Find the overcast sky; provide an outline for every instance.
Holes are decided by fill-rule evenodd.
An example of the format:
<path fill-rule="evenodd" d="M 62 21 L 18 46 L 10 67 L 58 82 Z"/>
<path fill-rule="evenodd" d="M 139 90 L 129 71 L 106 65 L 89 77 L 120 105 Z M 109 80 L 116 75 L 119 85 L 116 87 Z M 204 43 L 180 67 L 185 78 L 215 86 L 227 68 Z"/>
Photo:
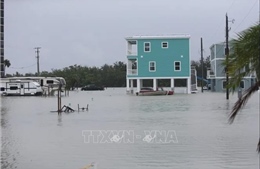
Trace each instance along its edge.
<path fill-rule="evenodd" d="M 191 37 L 191 60 L 199 60 L 200 56 L 200 39 L 202 36 L 204 43 L 204 56 L 209 56 L 209 48 L 212 44 L 225 41 L 225 16 L 227 12 L 230 20 L 235 19 L 234 23 L 229 22 L 231 29 L 230 34 L 230 38 L 234 38 L 236 33 L 241 31 L 254 24 L 259 20 L 259 9 L 258 0 L 5 0 L 5 58 L 10 60 L 11 64 L 11 68 L 7 68 L 6 73 L 13 73 L 17 71 L 23 73 L 29 72 L 33 73 L 37 72 L 35 53 L 34 47 L 41 47 L 40 54 L 40 71 L 55 69 L 59 69 L 76 64 L 84 66 L 101 66 L 105 64 L 112 64 L 117 61 L 121 61 L 126 62 L 126 44 L 125 37 L 136 35 L 189 34 Z"/>

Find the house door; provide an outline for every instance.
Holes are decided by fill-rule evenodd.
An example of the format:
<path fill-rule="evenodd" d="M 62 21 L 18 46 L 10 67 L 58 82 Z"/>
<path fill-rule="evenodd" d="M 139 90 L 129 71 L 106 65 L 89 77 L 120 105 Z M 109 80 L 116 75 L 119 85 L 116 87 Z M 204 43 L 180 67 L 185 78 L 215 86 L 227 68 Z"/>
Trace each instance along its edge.
<path fill-rule="evenodd" d="M 24 84 L 22 82 L 20 85 L 20 94 L 23 95 L 24 95 L 24 91 L 25 93 L 24 88 Z"/>

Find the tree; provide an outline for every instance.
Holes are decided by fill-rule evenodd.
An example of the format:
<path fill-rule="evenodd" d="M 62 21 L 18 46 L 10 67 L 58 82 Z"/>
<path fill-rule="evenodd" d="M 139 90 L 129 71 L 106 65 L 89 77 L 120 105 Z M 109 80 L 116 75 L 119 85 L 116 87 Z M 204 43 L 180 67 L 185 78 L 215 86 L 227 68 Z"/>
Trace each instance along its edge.
<path fill-rule="evenodd" d="M 5 67 L 10 67 L 11 65 L 10 61 L 7 59 L 5 59 L 4 62 Z"/>
<path fill-rule="evenodd" d="M 240 110 L 244 107 L 251 95 L 258 90 L 260 86 L 260 48 L 259 44 L 260 30 L 259 32 L 260 27 L 259 25 L 255 25 L 237 34 L 237 38 L 231 41 L 232 46 L 231 50 L 231 54 L 229 55 L 229 59 L 224 62 L 225 66 L 227 66 L 227 71 L 231 78 L 227 86 L 233 93 L 239 86 L 241 81 L 244 76 L 249 75 L 256 74 L 257 80 L 255 84 L 246 90 L 243 94 L 241 98 L 239 98 L 233 107 L 229 119 L 230 123 L 232 123 Z M 258 147 L 258 152 L 260 152 L 260 140 L 259 138 Z"/>

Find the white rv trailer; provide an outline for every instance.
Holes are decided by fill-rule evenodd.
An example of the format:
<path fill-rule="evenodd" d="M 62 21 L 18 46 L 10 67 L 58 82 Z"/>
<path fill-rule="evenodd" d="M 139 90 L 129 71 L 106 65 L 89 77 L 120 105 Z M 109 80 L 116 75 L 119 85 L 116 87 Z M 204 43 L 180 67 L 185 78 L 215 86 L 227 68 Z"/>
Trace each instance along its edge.
<path fill-rule="evenodd" d="M 39 83 L 43 90 L 44 95 L 45 94 L 49 93 L 47 94 L 54 93 L 52 92 L 58 90 L 60 84 L 61 86 L 61 90 L 64 91 L 66 86 L 66 82 L 64 78 L 62 77 L 43 77 L 39 76 L 41 77 L 10 77 L 7 79 L 13 80 L 30 81 L 34 81 L 38 83 Z"/>
<path fill-rule="evenodd" d="M 9 80 L 11 79 L 1 79 L 0 86 L 0 93 L 1 95 L 10 96 L 35 96 L 42 95 L 43 93 L 43 91 L 39 83 L 32 81 L 11 80 Z"/>

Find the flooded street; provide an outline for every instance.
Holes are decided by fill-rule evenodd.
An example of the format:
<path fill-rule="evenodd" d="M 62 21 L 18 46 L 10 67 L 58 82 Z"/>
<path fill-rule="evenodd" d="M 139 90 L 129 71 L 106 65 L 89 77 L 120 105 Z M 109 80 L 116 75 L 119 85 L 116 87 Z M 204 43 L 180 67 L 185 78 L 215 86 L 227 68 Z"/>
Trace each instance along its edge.
<path fill-rule="evenodd" d="M 237 99 L 237 94 L 231 95 L 229 102 L 225 98 L 225 93 L 215 93 L 207 92 L 188 95 L 184 94 L 178 94 L 171 96 L 151 96 L 147 97 L 126 95 L 125 88 L 110 88 L 104 91 L 76 91 L 70 92 L 70 97 L 62 97 L 62 105 L 68 105 L 77 110 L 79 104 L 81 108 L 89 105 L 89 110 L 71 113 L 64 113 L 60 116 L 50 111 L 57 110 L 57 97 L 1 97 L 1 103 L 2 151 L 2 169 L 79 169 L 95 161 L 98 169 L 175 169 L 242 169 L 246 168 L 255 169 L 259 168 L 259 156 L 256 151 L 259 135 L 259 102 L 257 93 L 253 95 L 242 112 L 237 117 L 231 126 L 228 122 L 228 117 L 234 103 Z M 104 142 L 101 137 L 95 142 L 84 137 L 84 132 L 96 131 L 113 131 L 131 131 L 134 137 L 133 142 Z M 171 138 L 163 138 L 161 142 L 151 141 L 145 141 L 144 137 L 150 132 L 151 136 L 155 136 L 151 131 L 172 131 Z M 162 133 L 161 137 L 168 137 Z M 108 136 L 103 135 L 103 139 Z"/>

